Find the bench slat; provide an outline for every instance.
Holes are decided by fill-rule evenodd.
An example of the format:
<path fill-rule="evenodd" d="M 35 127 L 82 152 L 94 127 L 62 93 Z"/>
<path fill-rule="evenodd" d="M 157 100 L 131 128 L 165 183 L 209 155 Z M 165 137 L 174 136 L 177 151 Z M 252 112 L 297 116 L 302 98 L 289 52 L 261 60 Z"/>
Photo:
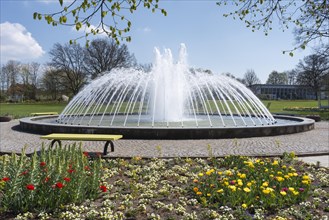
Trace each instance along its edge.
<path fill-rule="evenodd" d="M 122 138 L 124 136 L 120 135 L 116 135 L 98 134 L 68 134 L 58 133 L 55 133 L 51 134 L 39 137 L 42 139 L 55 140 L 71 140 L 90 141 L 100 141 L 117 140 Z"/>
<path fill-rule="evenodd" d="M 31 116 L 35 116 L 50 115 L 58 115 L 58 112 L 40 112 L 38 113 L 31 113 Z"/>

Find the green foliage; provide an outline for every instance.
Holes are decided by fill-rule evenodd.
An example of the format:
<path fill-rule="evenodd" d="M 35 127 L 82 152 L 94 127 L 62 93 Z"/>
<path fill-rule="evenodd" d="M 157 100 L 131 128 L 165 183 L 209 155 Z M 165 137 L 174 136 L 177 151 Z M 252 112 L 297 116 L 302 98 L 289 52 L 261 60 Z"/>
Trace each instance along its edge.
<path fill-rule="evenodd" d="M 84 29 L 85 31 L 85 35 L 79 38 L 85 37 L 86 39 L 90 34 L 95 35 L 104 33 L 115 40 L 118 44 L 122 41 L 130 42 L 132 37 L 127 34 L 130 32 L 132 24 L 130 18 L 126 17 L 127 12 L 133 14 L 138 8 L 143 7 L 152 11 L 153 13 L 158 11 L 166 17 L 167 13 L 165 9 L 159 7 L 159 0 L 125 0 L 121 1 L 113 0 L 108 1 L 100 0 L 87 0 L 79 1 L 75 0 L 67 4 L 63 4 L 63 0 L 59 0 L 60 6 L 62 10 L 53 13 L 47 14 L 36 12 L 32 15 L 35 20 L 42 20 L 42 17 L 49 24 L 54 26 L 61 25 L 74 26 L 77 31 Z M 92 26 L 92 20 L 96 19 L 93 17 L 99 17 L 100 23 L 96 26 Z M 70 40 L 71 44 L 76 42 L 77 39 Z"/>
<path fill-rule="evenodd" d="M 276 159 L 252 159 L 247 157 L 237 156 L 230 156 L 225 158 L 222 162 L 209 167 L 206 171 L 200 172 L 194 182 L 193 190 L 196 197 L 203 206 L 217 208 L 223 206 L 236 207 L 241 207 L 251 212 L 259 208 L 264 208 L 271 212 L 290 205 L 297 204 L 306 199 L 309 195 L 311 181 L 308 174 L 301 174 L 297 172 L 295 168 L 286 163 L 282 160 Z"/>
<path fill-rule="evenodd" d="M 43 147 L 40 153 L 34 153 L 31 158 L 25 155 L 24 149 L 20 156 L 13 154 L 10 156 L 4 156 L 0 164 L 0 170 L 2 182 L 0 190 L 0 207 L 2 207 L 2 211 L 8 212 L 8 211 L 17 213 L 29 211 L 54 211 L 64 205 L 71 203 L 81 203 L 88 199 L 94 199 L 98 197 L 100 192 L 100 186 L 99 182 L 101 177 L 102 165 L 100 159 L 90 160 L 83 153 L 75 144 L 48 150 L 45 150 Z"/>

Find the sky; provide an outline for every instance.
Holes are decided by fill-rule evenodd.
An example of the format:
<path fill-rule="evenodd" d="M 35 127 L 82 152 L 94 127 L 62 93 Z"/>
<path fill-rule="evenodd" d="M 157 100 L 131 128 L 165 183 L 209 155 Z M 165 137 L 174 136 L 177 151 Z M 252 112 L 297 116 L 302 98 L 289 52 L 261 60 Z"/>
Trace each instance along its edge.
<path fill-rule="evenodd" d="M 243 22 L 223 17 L 223 13 L 228 12 L 225 8 L 217 6 L 215 1 L 199 0 L 160 1 L 159 6 L 166 9 L 168 15 L 164 16 L 159 12 L 153 13 L 149 10 L 144 9 L 138 10 L 132 15 L 130 15 L 132 26 L 130 34 L 132 41 L 127 44 L 129 51 L 135 55 L 137 62 L 143 64 L 152 63 L 154 58 L 154 48 L 156 47 L 163 51 L 166 47 L 171 49 L 174 57 L 177 61 L 180 44 L 184 43 L 187 47 L 188 63 L 191 67 L 209 69 L 215 73 L 230 73 L 241 79 L 248 69 L 253 69 L 262 82 L 265 83 L 270 73 L 274 70 L 281 72 L 295 68 L 299 61 L 312 52 L 310 48 L 295 51 L 293 58 L 281 51 L 294 48 L 294 37 L 292 30 L 283 32 L 274 26 L 273 31 L 267 36 L 261 31 L 252 32 Z M 43 21 L 33 20 L 33 12 L 46 13 L 53 13 L 60 9 L 58 0 L 0 0 L 0 12 L 1 20 L 0 33 L 1 67 L 9 60 L 16 60 L 22 62 L 37 62 L 44 64 L 50 61 L 48 53 L 55 43 L 64 44 L 84 34 L 71 27 L 60 26 L 54 27 Z M 85 42 L 83 39 L 79 41 L 83 46 Z M 67 4 L 69 0 L 63 2 Z"/>

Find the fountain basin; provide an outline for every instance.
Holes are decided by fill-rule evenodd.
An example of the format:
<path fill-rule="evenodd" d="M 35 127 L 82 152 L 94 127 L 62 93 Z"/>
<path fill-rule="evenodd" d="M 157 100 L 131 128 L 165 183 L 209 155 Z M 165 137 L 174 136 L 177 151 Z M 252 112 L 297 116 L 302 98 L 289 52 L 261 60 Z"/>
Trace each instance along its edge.
<path fill-rule="evenodd" d="M 273 136 L 277 135 L 290 134 L 307 131 L 314 129 L 314 120 L 306 118 L 287 116 L 273 115 L 277 122 L 277 123 L 268 125 L 244 126 L 233 126 L 219 127 L 221 126 L 206 127 L 207 125 L 196 127 L 185 127 L 147 126 L 131 127 L 133 126 L 114 126 L 80 125 L 60 124 L 56 123 L 57 116 L 46 116 L 32 117 L 20 119 L 20 126 L 23 131 L 40 134 L 61 133 L 76 133 L 99 134 L 119 134 L 123 135 L 124 139 L 212 139 L 235 138 L 257 137 L 266 136 Z"/>

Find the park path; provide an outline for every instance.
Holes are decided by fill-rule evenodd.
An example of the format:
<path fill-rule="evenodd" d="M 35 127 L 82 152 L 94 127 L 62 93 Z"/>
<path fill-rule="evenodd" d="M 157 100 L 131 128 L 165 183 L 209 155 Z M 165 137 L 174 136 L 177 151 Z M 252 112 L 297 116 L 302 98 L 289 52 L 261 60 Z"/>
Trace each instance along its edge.
<path fill-rule="evenodd" d="M 266 137 L 260 137 L 233 139 L 214 139 L 192 140 L 121 140 L 115 141 L 115 152 L 109 154 L 116 157 L 130 157 L 134 156 L 151 157 L 159 156 L 166 157 L 208 157 L 211 151 L 214 156 L 236 155 L 261 156 L 282 155 L 282 153 L 294 151 L 298 155 L 329 154 L 329 121 L 315 123 L 315 129 L 310 131 L 294 134 Z M 48 145 L 49 141 L 40 140 L 40 135 L 27 133 L 23 132 L 19 130 L 19 120 L 12 120 L 14 121 L 0 123 L 0 152 L 15 152 L 20 153 L 22 149 L 26 145 L 26 153 L 31 153 L 35 150 L 39 150 L 42 144 Z M 84 151 L 102 152 L 103 143 L 99 142 L 83 142 Z"/>

